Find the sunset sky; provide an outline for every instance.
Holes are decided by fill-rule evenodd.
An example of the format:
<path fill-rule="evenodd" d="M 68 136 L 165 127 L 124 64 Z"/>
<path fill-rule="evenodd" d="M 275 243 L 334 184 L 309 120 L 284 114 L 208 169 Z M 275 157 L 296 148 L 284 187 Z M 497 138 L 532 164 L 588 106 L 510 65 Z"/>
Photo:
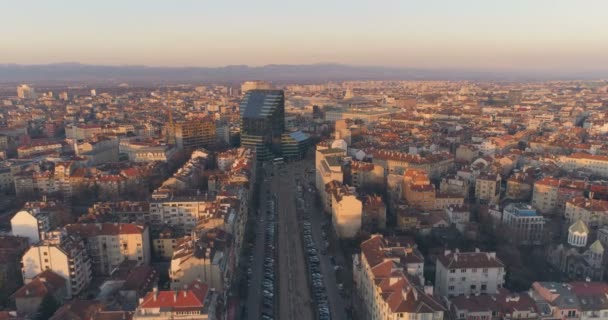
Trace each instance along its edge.
<path fill-rule="evenodd" d="M 431 68 L 587 70 L 608 66 L 608 0 L 567 1 L 557 0 L 522 0 L 492 1 L 488 0 L 358 1 L 309 0 L 305 1 L 223 1 L 201 0 L 197 1 L 111 0 L 98 1 L 20 0 L 3 2 L 0 23 L 0 63 L 36 64 L 62 62 L 78 62 L 92 64 L 174 66 L 220 66 L 234 64 L 260 65 L 271 64 L 301 64 L 331 62 L 358 65 L 376 65 Z"/>

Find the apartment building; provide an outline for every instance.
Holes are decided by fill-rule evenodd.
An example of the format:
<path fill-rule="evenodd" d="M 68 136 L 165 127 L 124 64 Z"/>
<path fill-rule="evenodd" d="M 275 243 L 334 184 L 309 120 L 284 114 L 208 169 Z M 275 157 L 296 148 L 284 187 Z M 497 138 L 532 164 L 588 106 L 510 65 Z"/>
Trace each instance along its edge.
<path fill-rule="evenodd" d="M 582 320 L 603 319 L 608 319 L 608 304 L 606 301 L 606 295 L 608 295 L 608 285 L 604 282 L 581 281 L 567 283 L 555 282 L 534 282 L 530 291 L 530 296 L 540 305 L 547 305 L 549 313 L 546 317 L 548 319 L 578 319 Z"/>
<path fill-rule="evenodd" d="M 146 265 L 150 263 L 151 256 L 150 247 L 150 240 L 148 227 L 140 225 L 127 223 L 79 223 L 75 224 L 70 224 L 65 226 L 67 233 L 82 238 L 86 246 L 87 251 L 90 258 L 94 274 L 105 275 L 110 275 L 114 270 L 118 266 L 125 260 L 135 261 L 139 265 L 143 264 Z"/>
<path fill-rule="evenodd" d="M 500 198 L 501 186 L 501 176 L 497 174 L 484 174 L 477 177 L 475 181 L 475 196 L 478 202 L 490 204 L 496 204 Z"/>
<path fill-rule="evenodd" d="M 172 289 L 179 289 L 188 284 L 198 279 L 204 282 L 216 291 L 223 292 L 226 287 L 230 282 L 233 268 L 233 257 L 234 253 L 230 244 L 231 236 L 225 232 L 216 229 L 210 231 L 198 238 L 189 236 L 184 238 L 178 242 L 174 250 L 170 265 L 169 274 Z"/>
<path fill-rule="evenodd" d="M 194 149 L 206 147 L 214 143 L 216 139 L 216 133 L 215 122 L 209 118 L 203 119 L 195 119 L 176 122 L 174 126 L 174 134 L 177 148 L 181 150 L 194 150 Z"/>
<path fill-rule="evenodd" d="M 504 265 L 501 260 L 497 258 L 495 252 L 481 252 L 477 250 L 474 252 L 460 252 L 458 249 L 454 251 L 447 250 L 437 258 L 435 278 L 435 293 L 440 296 L 471 295 L 489 293 L 487 294 L 497 293 L 499 289 L 503 287 L 505 274 Z"/>
<path fill-rule="evenodd" d="M 445 212 L 450 224 L 454 225 L 462 234 L 464 232 L 466 227 L 470 220 L 470 208 L 466 205 L 449 205 L 445 210 Z"/>
<path fill-rule="evenodd" d="M 175 227 L 186 232 L 192 230 L 200 219 L 211 215 L 210 209 L 213 205 L 215 199 L 206 196 L 190 197 L 178 197 L 180 196 L 152 200 L 154 201 L 150 202 L 150 219 L 152 224 L 157 225 L 166 225 Z"/>
<path fill-rule="evenodd" d="M 319 192 L 322 201 L 324 205 L 324 211 L 327 213 L 331 213 L 331 194 L 328 192 L 323 192 L 328 184 L 336 182 L 340 184 L 344 183 L 344 174 L 342 168 L 342 157 L 346 156 L 346 151 L 342 149 L 324 148 L 318 145 L 315 154 L 315 184 L 316 188 Z"/>
<path fill-rule="evenodd" d="M 602 155 L 593 155 L 585 153 L 575 153 L 568 156 L 563 156 L 559 158 L 559 163 L 562 168 L 566 170 L 574 170 L 583 169 L 591 171 L 594 174 L 604 178 L 608 177 L 608 156 Z"/>
<path fill-rule="evenodd" d="M 510 319 L 533 320 L 541 319 L 543 315 L 544 310 L 540 309 L 535 300 L 530 297 L 527 293 L 512 293 L 504 289 L 495 294 L 471 295 L 461 295 L 450 298 L 449 302 L 451 319 L 459 320 L 485 319 L 489 320 Z"/>
<path fill-rule="evenodd" d="M 380 166 L 376 164 L 358 161 L 350 161 L 350 173 L 351 181 L 352 185 L 356 188 L 362 188 L 380 186 L 384 185 L 384 169 Z"/>
<path fill-rule="evenodd" d="M 30 244 L 36 243 L 43 239 L 45 233 L 51 230 L 51 220 L 48 214 L 42 213 L 37 208 L 29 210 L 22 210 L 16 213 L 11 220 L 11 229 L 13 235 L 27 238 Z"/>
<path fill-rule="evenodd" d="M 375 320 L 420 319 L 429 319 L 440 320 L 444 319 L 445 309 L 439 301 L 421 285 L 423 270 L 424 259 L 418 251 L 405 241 L 386 239 L 380 235 L 373 235 L 370 239 L 361 243 L 361 253 L 353 257 L 353 273 L 355 288 L 363 302 L 364 313 L 363 318 Z"/>
<path fill-rule="evenodd" d="M 603 226 L 608 225 L 608 201 L 604 200 L 589 199 L 582 196 L 580 196 L 570 199 L 566 203 L 565 216 L 570 224 L 574 223 L 579 220 L 581 220 L 589 227 L 594 229 Z"/>
<path fill-rule="evenodd" d="M 431 210 L 435 208 L 435 187 L 431 184 L 426 171 L 421 169 L 409 168 L 405 172 L 403 178 L 403 196 L 409 205 L 421 210 Z"/>
<path fill-rule="evenodd" d="M 468 180 L 456 175 L 453 175 L 442 178 L 440 183 L 439 192 L 446 194 L 452 194 L 459 195 L 463 197 L 468 198 L 469 194 L 469 182 Z"/>
<path fill-rule="evenodd" d="M 381 196 L 377 195 L 368 195 L 363 198 L 362 205 L 362 228 L 368 230 L 382 230 L 386 228 L 386 207 L 383 200 Z"/>
<path fill-rule="evenodd" d="M 28 283 L 45 270 L 50 270 L 61 276 L 67 280 L 67 297 L 69 298 L 77 295 L 83 291 L 88 286 L 92 279 L 91 264 L 84 242 L 80 238 L 68 235 L 63 231 L 54 231 L 46 235 L 44 240 L 31 246 L 22 257 L 21 261 L 23 268 L 23 278 L 25 283 Z"/>
<path fill-rule="evenodd" d="M 585 181 L 581 180 L 559 179 L 548 177 L 535 181 L 532 198 L 532 205 L 543 214 L 552 213 L 562 213 L 565 208 L 566 202 L 569 199 L 576 197 L 583 196 L 587 185 Z"/>
<path fill-rule="evenodd" d="M 339 238 L 354 238 L 361 229 L 363 207 L 362 202 L 358 199 L 354 188 L 342 185 L 331 190 L 331 202 L 332 224 Z"/>
<path fill-rule="evenodd" d="M 75 125 L 71 124 L 65 127 L 66 138 L 69 139 L 78 140 L 76 141 L 90 139 L 94 137 L 103 133 L 103 129 L 102 129 L 101 125 L 89 124 L 88 125 L 82 124 Z"/>

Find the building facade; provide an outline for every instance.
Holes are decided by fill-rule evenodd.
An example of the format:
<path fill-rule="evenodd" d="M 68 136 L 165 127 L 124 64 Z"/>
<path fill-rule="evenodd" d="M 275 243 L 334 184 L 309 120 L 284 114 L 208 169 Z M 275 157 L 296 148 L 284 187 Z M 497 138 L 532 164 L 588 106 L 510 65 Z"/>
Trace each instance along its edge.
<path fill-rule="evenodd" d="M 437 258 L 435 279 L 435 293 L 444 297 L 460 295 L 490 294 L 497 293 L 499 289 L 503 287 L 505 274 L 504 265 L 501 260 L 497 258 L 495 252 L 463 252 L 446 250 L 443 255 L 441 255 Z"/>
<path fill-rule="evenodd" d="M 261 160 L 268 160 L 281 155 L 281 141 L 285 130 L 284 119 L 284 107 L 285 99 L 283 90 L 248 90 L 240 104 L 241 134 L 241 146 L 255 150 L 257 158 Z"/>
<path fill-rule="evenodd" d="M 30 247 L 22 257 L 23 275 L 24 282 L 28 283 L 45 270 L 50 270 L 67 280 L 67 297 L 70 298 L 82 292 L 88 286 L 92 279 L 91 264 L 84 242 L 80 239 L 74 236 L 70 236 L 63 232 L 55 231 L 57 232 L 48 233 L 46 239 Z"/>

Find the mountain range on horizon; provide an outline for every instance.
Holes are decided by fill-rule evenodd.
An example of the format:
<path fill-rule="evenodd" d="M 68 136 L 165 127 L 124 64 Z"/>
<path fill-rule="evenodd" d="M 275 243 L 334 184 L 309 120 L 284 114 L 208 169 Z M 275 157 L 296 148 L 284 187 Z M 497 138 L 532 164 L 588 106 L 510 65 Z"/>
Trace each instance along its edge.
<path fill-rule="evenodd" d="M 261 66 L 231 65 L 220 67 L 154 67 L 139 65 L 93 65 L 70 62 L 62 63 L 32 65 L 10 64 L 0 64 L 0 83 L 69 83 L 73 82 L 88 83 L 120 83 L 124 82 L 134 84 L 209 83 L 238 83 L 245 80 L 258 79 L 277 83 L 298 82 L 314 82 L 360 80 L 475 80 L 514 81 L 568 80 L 595 80 L 608 78 L 608 70 L 598 70 L 590 72 L 586 70 L 578 72 L 574 71 L 479 70 L 414 68 L 373 66 L 358 66 L 333 63 L 305 64 L 273 64 Z"/>

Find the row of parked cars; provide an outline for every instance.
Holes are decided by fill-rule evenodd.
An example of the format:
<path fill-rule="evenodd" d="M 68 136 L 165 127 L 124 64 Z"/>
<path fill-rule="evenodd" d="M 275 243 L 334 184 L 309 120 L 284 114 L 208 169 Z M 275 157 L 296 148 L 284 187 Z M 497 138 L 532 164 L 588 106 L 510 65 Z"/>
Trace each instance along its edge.
<path fill-rule="evenodd" d="M 327 320 L 331 319 L 329 304 L 321 271 L 319 254 L 312 235 L 312 226 L 310 221 L 304 220 L 302 224 L 302 230 L 307 261 L 308 268 L 312 291 L 312 297 L 317 307 L 318 315 L 318 320 Z"/>
<path fill-rule="evenodd" d="M 266 224 L 264 234 L 264 257 L 263 272 L 262 289 L 262 298 L 261 319 L 268 320 L 274 319 L 275 304 L 275 292 L 276 287 L 275 282 L 276 258 L 277 254 L 276 241 L 276 231 L 277 227 L 276 222 L 276 207 L 274 196 L 268 199 L 268 209 L 266 213 Z"/>

